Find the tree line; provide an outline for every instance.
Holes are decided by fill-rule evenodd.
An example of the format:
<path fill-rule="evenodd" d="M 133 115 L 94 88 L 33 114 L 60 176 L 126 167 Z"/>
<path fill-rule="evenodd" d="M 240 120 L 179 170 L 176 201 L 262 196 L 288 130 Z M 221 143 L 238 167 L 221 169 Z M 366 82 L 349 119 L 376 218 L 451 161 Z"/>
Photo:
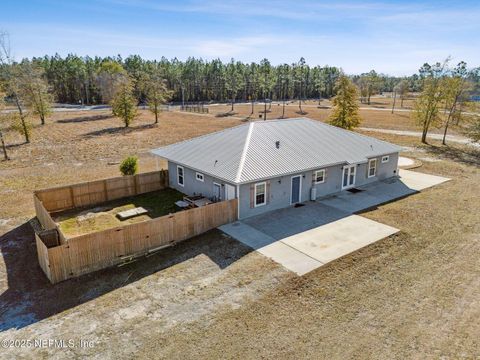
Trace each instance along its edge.
<path fill-rule="evenodd" d="M 420 93 L 415 102 L 413 115 L 422 129 L 422 141 L 426 143 L 426 136 L 430 127 L 444 122 L 444 143 L 449 126 L 453 123 L 458 124 L 463 120 L 469 118 L 474 104 L 471 100 L 471 95 L 480 93 L 480 72 L 479 68 L 468 70 L 465 63 L 461 62 L 454 68 L 449 67 L 449 58 L 442 64 L 424 64 L 416 75 L 401 78 L 389 76 L 372 71 L 363 74 L 346 76 L 340 68 L 332 66 L 309 66 L 302 57 L 294 64 L 272 65 L 267 58 L 257 63 L 243 63 L 233 59 L 227 63 L 217 60 L 206 61 L 201 59 L 190 58 L 183 62 L 175 59 L 146 60 L 137 55 L 126 57 L 80 57 L 72 54 L 64 58 L 58 55 L 16 61 L 10 56 L 9 34 L 0 32 L 0 107 L 6 98 L 17 110 L 9 113 L 10 127 L 23 135 L 26 143 L 30 142 L 31 119 L 36 116 L 42 125 L 52 110 L 53 102 L 79 104 L 111 104 L 113 115 L 120 117 L 127 128 L 136 116 L 138 104 L 146 104 L 154 115 L 156 124 L 162 104 L 171 101 L 184 103 L 218 101 L 231 103 L 232 112 L 237 101 L 251 102 L 253 115 L 255 101 L 265 103 L 264 117 L 266 118 L 266 103 L 272 100 L 285 102 L 296 99 L 301 113 L 304 99 L 318 98 L 319 104 L 323 98 L 332 98 L 333 109 L 331 119 L 332 124 L 350 129 L 358 125 L 360 120 L 357 101 L 368 103 L 373 95 L 384 92 L 393 92 L 392 114 L 395 109 L 397 95 L 402 108 L 404 99 L 412 92 Z M 0 128 L 0 140 L 6 160 L 8 156 Z"/>
<path fill-rule="evenodd" d="M 413 118 L 422 130 L 421 141 L 427 144 L 427 135 L 432 126 L 443 127 L 443 134 L 442 143 L 446 146 L 446 138 L 449 127 L 453 124 L 458 125 L 463 125 L 466 134 L 476 141 L 480 141 L 480 107 L 478 101 L 472 100 L 472 94 L 478 94 L 479 89 L 480 68 L 468 69 L 467 64 L 462 61 L 454 66 L 450 66 L 450 57 L 444 61 L 433 64 L 425 63 L 419 70 L 418 79 L 421 91 L 415 99 L 412 114 Z M 357 85 L 346 76 L 341 76 L 337 82 L 336 95 L 332 100 L 333 108 L 329 118 L 330 124 L 351 130 L 361 123 L 358 101 L 370 103 L 370 97 L 378 88 L 380 80 L 376 73 L 373 71 L 357 79 Z M 402 79 L 393 86 L 393 102 L 391 112 L 394 114 L 397 92 L 403 102 L 404 96 L 411 90 L 407 79 Z"/>

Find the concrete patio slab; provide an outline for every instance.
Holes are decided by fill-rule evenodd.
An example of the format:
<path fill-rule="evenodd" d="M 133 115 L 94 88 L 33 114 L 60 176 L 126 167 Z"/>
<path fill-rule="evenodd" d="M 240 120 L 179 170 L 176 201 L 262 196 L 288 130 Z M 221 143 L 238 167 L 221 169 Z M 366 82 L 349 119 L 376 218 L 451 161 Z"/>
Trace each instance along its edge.
<path fill-rule="evenodd" d="M 411 189 L 418 191 L 437 185 L 450 180 L 449 178 L 433 175 L 412 171 L 401 169 L 399 172 L 401 182 Z"/>
<path fill-rule="evenodd" d="M 260 231 L 277 240 L 283 239 L 296 234 L 330 223 L 350 215 L 349 213 L 333 207 L 328 206 L 320 202 L 306 202 L 302 207 L 290 207 L 263 214 L 242 220 L 243 223 L 248 225 L 259 231 Z"/>
<path fill-rule="evenodd" d="M 265 233 L 258 230 L 240 221 L 236 221 L 236 222 L 220 226 L 219 229 L 228 235 L 236 239 L 255 250 L 259 249 L 270 244 L 274 243 L 276 240 L 270 236 Z"/>
<path fill-rule="evenodd" d="M 281 241 L 277 241 L 269 245 L 259 249 L 258 252 L 280 264 L 289 270 L 300 276 L 305 274 L 323 265 L 323 263 L 313 258 L 308 255 L 289 246 Z"/>
<path fill-rule="evenodd" d="M 393 234 L 397 233 L 399 229 L 373 221 L 362 216 L 352 215 L 336 221 L 290 237 L 282 240 L 282 242 L 324 264 L 341 257 Z"/>
<path fill-rule="evenodd" d="M 233 238 L 234 238 L 269 258 L 279 263 L 286 268 L 300 276 L 322 265 L 322 263 L 295 249 L 250 226 L 239 221 L 222 226 L 218 228 Z"/>

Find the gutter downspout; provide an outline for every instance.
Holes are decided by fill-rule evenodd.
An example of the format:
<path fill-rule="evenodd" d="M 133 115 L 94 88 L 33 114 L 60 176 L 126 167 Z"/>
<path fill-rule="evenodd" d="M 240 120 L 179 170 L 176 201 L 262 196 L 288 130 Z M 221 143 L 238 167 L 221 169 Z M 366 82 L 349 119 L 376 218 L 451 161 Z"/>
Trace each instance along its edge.
<path fill-rule="evenodd" d="M 237 184 L 236 187 L 237 195 L 236 193 L 237 197 L 236 195 L 237 201 L 237 220 L 241 219 L 240 218 L 240 185 Z"/>

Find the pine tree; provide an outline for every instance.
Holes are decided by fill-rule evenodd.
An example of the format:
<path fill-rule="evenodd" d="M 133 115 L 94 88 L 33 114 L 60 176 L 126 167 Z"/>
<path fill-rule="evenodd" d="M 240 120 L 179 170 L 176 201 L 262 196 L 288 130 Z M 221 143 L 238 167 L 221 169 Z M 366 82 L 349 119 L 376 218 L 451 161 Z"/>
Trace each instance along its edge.
<path fill-rule="evenodd" d="M 329 124 L 346 129 L 352 129 L 360 124 L 361 119 L 358 113 L 359 107 L 357 102 L 358 96 L 357 88 L 347 76 L 343 75 L 339 77 L 336 83 L 336 95 L 332 101 L 333 107 L 332 112 L 329 118 Z"/>

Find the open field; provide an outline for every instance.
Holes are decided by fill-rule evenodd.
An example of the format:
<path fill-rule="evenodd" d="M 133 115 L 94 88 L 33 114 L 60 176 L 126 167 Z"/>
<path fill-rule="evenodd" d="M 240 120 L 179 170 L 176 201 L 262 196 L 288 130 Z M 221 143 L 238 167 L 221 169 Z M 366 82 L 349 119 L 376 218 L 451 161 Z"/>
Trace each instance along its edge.
<path fill-rule="evenodd" d="M 387 105 L 387 110 L 370 110 L 366 108 L 373 108 L 374 103 L 372 98 L 372 103 L 370 107 L 363 103 L 359 112 L 362 119 L 361 127 L 402 130 L 420 131 L 409 111 L 397 111 L 392 114 L 388 109 L 391 105 Z M 285 117 L 290 118 L 303 116 L 322 121 L 327 121 L 331 111 L 328 107 L 331 104 L 327 101 L 323 101 L 320 107 L 315 102 L 309 101 L 303 106 L 303 115 L 299 110 L 298 102 L 294 102 L 289 102 L 285 107 Z M 252 106 L 245 104 L 237 104 L 234 108 L 234 113 L 230 113 L 231 105 L 225 104 L 215 105 L 210 107 L 210 114 L 227 119 L 232 116 L 242 118 L 250 117 Z M 267 109 L 271 108 L 267 115 L 267 119 L 271 119 L 280 118 L 283 113 L 283 104 L 273 103 L 270 108 L 267 104 Z M 262 103 L 254 105 L 254 113 L 250 118 L 254 120 L 263 118 L 264 107 Z M 461 134 L 460 128 L 454 126 L 449 130 L 449 134 Z M 442 128 L 432 127 L 430 133 L 444 133 Z M 388 103 L 388 100 L 380 99 L 381 100 Z"/>
<path fill-rule="evenodd" d="M 128 224 L 135 223 L 152 219 L 176 212 L 175 202 L 183 199 L 183 194 L 171 188 L 167 188 L 162 190 L 119 199 L 103 203 L 91 208 L 87 208 L 75 209 L 52 214 L 52 219 L 59 224 L 60 229 L 64 235 L 68 237 L 86 234 Z M 143 215 L 137 216 L 124 220 L 120 220 L 116 215 L 121 212 L 127 210 L 136 208 L 142 207 L 149 212 Z"/>
<path fill-rule="evenodd" d="M 438 142 L 423 146 L 416 137 L 371 133 L 367 134 L 407 147 L 403 155 L 422 161 L 423 165 L 418 171 L 449 177 L 452 181 L 362 214 L 370 219 L 401 229 L 399 233 L 320 268 L 302 277 L 298 277 L 243 245 L 216 230 L 127 265 L 102 271 L 51 286 L 37 264 L 34 238 L 28 221 L 33 216 L 32 191 L 36 189 L 118 175 L 118 161 L 129 154 L 140 154 L 140 171 L 156 170 L 158 164 L 147 152 L 152 148 L 242 123 L 238 118 L 163 113 L 158 126 L 152 126 L 152 116 L 144 111 L 132 129 L 126 130 L 106 112 L 84 113 L 56 113 L 45 127 L 36 127 L 37 136 L 30 145 L 22 145 L 20 138 L 7 133 L 13 161 L 0 163 L 0 340 L 23 339 L 55 339 L 94 340 L 93 349 L 2 349 L 2 358 L 79 357 L 85 355 L 100 358 L 285 358 L 476 358 L 480 353 L 480 303 L 480 221 L 480 154 L 478 150 L 460 145 L 441 146 Z M 377 120 L 370 118 L 375 127 L 380 127 Z M 316 118 L 313 109 L 307 116 Z"/>

